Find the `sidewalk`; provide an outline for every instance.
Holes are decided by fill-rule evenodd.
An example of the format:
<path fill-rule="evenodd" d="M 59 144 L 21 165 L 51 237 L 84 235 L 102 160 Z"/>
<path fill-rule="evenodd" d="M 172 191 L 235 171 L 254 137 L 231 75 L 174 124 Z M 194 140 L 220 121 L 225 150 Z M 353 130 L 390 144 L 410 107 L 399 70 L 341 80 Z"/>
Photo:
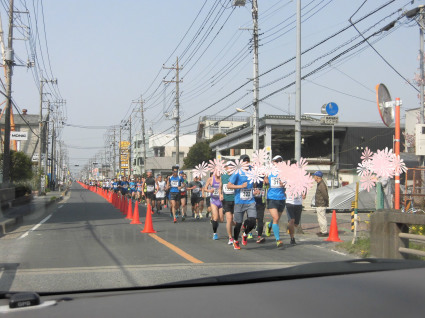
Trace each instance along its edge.
<path fill-rule="evenodd" d="M 33 196 L 32 200 L 26 203 L 21 204 L 14 206 L 12 203 L 12 207 L 6 209 L 0 210 L 0 220 L 3 220 L 3 223 L 12 224 L 17 224 L 23 222 L 23 218 L 39 210 L 44 209 L 54 203 L 61 200 L 65 196 L 68 191 L 68 189 L 65 191 L 49 191 L 46 195 L 40 196 Z M 4 235 L 5 233 L 1 233 Z"/>

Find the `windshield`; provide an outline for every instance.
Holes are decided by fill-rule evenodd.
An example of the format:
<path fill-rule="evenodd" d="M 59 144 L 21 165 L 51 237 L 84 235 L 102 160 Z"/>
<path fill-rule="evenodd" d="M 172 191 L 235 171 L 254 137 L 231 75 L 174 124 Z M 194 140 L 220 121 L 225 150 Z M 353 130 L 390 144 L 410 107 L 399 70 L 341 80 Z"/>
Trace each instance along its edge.
<path fill-rule="evenodd" d="M 0 117 L 1 133 L 0 291 L 48 292 L 152 286 L 195 279 L 292 267 L 296 265 L 367 258 L 418 259 L 425 257 L 424 239 L 423 134 L 423 95 L 423 67 L 418 59 L 420 24 L 424 9 L 411 1 L 298 1 L 264 0 L 174 1 L 11 1 L 0 6 L 1 42 L 4 71 Z"/>

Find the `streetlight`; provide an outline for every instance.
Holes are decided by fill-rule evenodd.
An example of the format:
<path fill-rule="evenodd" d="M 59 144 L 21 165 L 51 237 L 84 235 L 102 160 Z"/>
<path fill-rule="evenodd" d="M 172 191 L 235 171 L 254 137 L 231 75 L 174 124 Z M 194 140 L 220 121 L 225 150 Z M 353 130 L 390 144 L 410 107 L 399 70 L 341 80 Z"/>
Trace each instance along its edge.
<path fill-rule="evenodd" d="M 250 114 L 250 126 L 252 126 L 252 121 L 253 113 L 250 112 L 244 109 L 240 108 L 236 108 L 236 111 L 239 112 L 248 112 L 246 113 Z M 253 127 L 253 130 L 256 130 L 255 129 L 255 127 Z M 255 134 L 254 131 L 253 132 L 253 136 Z"/>

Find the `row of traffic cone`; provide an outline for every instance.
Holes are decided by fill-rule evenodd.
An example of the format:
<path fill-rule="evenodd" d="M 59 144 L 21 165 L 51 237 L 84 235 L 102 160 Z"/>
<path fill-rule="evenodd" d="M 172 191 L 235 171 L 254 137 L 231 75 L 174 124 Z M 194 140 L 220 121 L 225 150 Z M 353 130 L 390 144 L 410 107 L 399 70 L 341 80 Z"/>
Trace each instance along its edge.
<path fill-rule="evenodd" d="M 120 210 L 126 217 L 126 219 L 131 220 L 130 224 L 141 224 L 140 219 L 138 202 L 135 203 L 134 212 L 132 206 L 132 201 L 127 199 L 125 196 L 118 196 L 118 194 L 114 192 L 108 192 L 103 189 L 85 185 L 85 184 L 79 182 L 80 185 L 87 189 L 100 195 L 104 198 L 116 208 Z M 140 232 L 145 233 L 156 233 L 153 227 L 152 216 L 152 209 L 150 204 L 148 204 L 147 209 L 144 229 Z"/>

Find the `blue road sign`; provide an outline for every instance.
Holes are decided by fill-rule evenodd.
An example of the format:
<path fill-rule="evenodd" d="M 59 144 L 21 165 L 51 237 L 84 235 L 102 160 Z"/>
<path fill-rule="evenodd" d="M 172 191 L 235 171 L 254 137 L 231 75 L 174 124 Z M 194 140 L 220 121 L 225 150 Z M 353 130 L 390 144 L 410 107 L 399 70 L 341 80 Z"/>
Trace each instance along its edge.
<path fill-rule="evenodd" d="M 338 105 L 336 103 L 332 102 L 331 102 L 326 105 L 326 111 L 328 115 L 333 116 L 337 114 L 338 112 Z"/>

